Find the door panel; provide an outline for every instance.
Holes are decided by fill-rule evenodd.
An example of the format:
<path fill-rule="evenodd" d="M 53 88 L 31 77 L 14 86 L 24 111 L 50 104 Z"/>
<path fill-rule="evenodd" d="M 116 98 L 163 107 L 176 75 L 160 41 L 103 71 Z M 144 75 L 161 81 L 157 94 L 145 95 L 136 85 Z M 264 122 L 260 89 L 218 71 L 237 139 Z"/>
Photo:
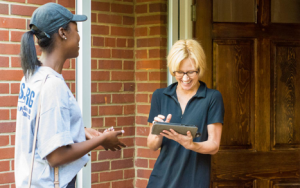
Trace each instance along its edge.
<path fill-rule="evenodd" d="M 257 14 L 257 23 L 212 22 L 214 0 L 195 0 L 197 11 L 197 20 L 194 26 L 194 37 L 202 44 L 207 57 L 208 70 L 203 79 L 208 87 L 218 89 L 222 94 L 225 107 L 225 114 L 220 151 L 212 157 L 211 182 L 211 187 L 231 187 L 279 188 L 296 187 L 300 188 L 300 24 L 278 23 L 271 23 L 271 0 L 256 0 Z"/>

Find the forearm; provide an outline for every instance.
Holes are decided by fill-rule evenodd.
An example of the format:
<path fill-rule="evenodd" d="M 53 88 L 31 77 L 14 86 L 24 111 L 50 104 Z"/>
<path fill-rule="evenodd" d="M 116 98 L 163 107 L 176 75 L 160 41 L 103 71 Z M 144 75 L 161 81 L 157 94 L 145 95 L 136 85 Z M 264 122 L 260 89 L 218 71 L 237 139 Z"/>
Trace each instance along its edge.
<path fill-rule="evenodd" d="M 150 133 L 147 139 L 147 145 L 150 149 L 155 151 L 158 150 L 161 146 L 163 138 L 163 136 L 159 135 L 154 135 Z"/>
<path fill-rule="evenodd" d="M 93 139 L 78 143 L 75 143 L 68 146 L 64 146 L 57 149 L 51 153 L 46 157 L 49 163 L 52 167 L 54 167 L 66 164 L 76 160 L 80 158 L 86 154 L 93 149 L 100 145 L 104 142 L 105 138 L 104 136 L 98 136 Z"/>
<path fill-rule="evenodd" d="M 193 142 L 190 147 L 186 148 L 189 149 L 198 153 L 206 154 L 210 154 L 212 155 L 216 154 L 219 150 L 219 144 L 216 143 L 216 142 L 208 140 L 209 141 L 199 142 Z"/>

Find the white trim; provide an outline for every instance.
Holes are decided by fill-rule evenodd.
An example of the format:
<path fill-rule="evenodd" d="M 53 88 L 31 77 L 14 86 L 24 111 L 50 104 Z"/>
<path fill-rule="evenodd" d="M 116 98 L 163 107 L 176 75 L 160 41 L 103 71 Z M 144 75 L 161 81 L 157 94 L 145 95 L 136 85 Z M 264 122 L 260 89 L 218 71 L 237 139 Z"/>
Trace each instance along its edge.
<path fill-rule="evenodd" d="M 81 38 L 79 46 L 80 46 L 79 55 L 76 60 L 76 98 L 79 105 L 81 109 L 83 119 L 83 123 L 85 127 L 91 127 L 91 0 L 76 0 L 76 14 L 82 14 L 87 16 L 88 20 L 84 22 L 77 22 L 78 30 Z M 86 166 L 82 168 L 82 170 L 77 174 L 77 178 L 76 187 L 79 188 L 91 188 L 91 163 L 90 159 Z"/>
<path fill-rule="evenodd" d="M 191 19 L 191 10 L 192 0 L 180 0 L 180 39 L 191 39 L 192 37 L 192 29 L 193 23 Z"/>

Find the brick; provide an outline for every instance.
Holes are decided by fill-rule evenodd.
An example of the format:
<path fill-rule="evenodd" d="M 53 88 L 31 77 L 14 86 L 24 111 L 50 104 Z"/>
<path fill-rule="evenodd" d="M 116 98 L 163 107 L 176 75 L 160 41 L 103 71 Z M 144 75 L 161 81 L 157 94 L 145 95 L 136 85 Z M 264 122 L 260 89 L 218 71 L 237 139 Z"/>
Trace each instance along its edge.
<path fill-rule="evenodd" d="M 98 61 L 97 60 L 93 60 L 92 58 L 91 63 L 91 69 L 97 69 L 98 67 Z"/>
<path fill-rule="evenodd" d="M 93 117 L 92 120 L 92 125 L 93 129 L 95 127 L 103 127 L 103 118 L 100 118 L 96 117 L 98 118 Z"/>
<path fill-rule="evenodd" d="M 111 56 L 111 54 L 110 49 L 104 49 L 92 48 L 91 52 L 92 56 L 92 58 L 110 58 Z"/>
<path fill-rule="evenodd" d="M 0 148 L 0 154 L 1 152 L 0 159 L 13 159 L 14 157 L 14 148 L 12 147 L 10 148 Z M 1 183 L 1 179 L 0 181 Z"/>
<path fill-rule="evenodd" d="M 140 61 L 137 61 L 136 64 L 136 69 L 147 69 L 145 70 L 154 69 L 166 69 L 166 61 L 164 60 L 144 60 Z"/>
<path fill-rule="evenodd" d="M 147 125 L 148 123 L 148 117 L 142 116 L 136 116 L 136 124 Z"/>
<path fill-rule="evenodd" d="M 8 41 L 9 39 L 9 31 L 7 30 L 0 30 L 0 41 Z M 0 5 L 1 7 L 1 3 Z M 1 59 L 0 61 L 1 63 Z"/>
<path fill-rule="evenodd" d="M 167 73 L 165 72 L 149 72 L 149 80 L 152 81 L 166 81 L 167 79 Z"/>
<path fill-rule="evenodd" d="M 137 91 L 140 92 L 153 92 L 157 89 L 166 87 L 166 83 L 138 83 L 137 86 Z"/>
<path fill-rule="evenodd" d="M 134 25 L 135 21 L 135 18 L 133 17 L 127 16 L 123 16 L 123 25 Z"/>
<path fill-rule="evenodd" d="M 105 46 L 108 47 L 115 47 L 116 46 L 116 42 L 115 38 L 105 38 Z"/>
<path fill-rule="evenodd" d="M 135 127 L 123 127 L 123 130 L 126 132 L 122 135 L 125 136 L 134 136 L 135 134 Z"/>
<path fill-rule="evenodd" d="M 165 36 L 167 35 L 167 31 L 166 27 L 162 26 L 152 26 L 154 27 L 150 27 L 150 35 L 158 35 L 163 36 L 161 35 Z"/>
<path fill-rule="evenodd" d="M 16 128 L 16 123 L 14 122 L 7 122 L 1 123 L 0 121 L 0 133 L 10 133 L 15 132 Z"/>
<path fill-rule="evenodd" d="M 91 9 L 97 11 L 110 11 L 110 3 L 101 2 L 97 2 L 93 1 L 91 3 Z"/>
<path fill-rule="evenodd" d="M 146 72 L 137 72 L 135 73 L 136 81 L 147 81 L 148 79 L 148 73 Z"/>
<path fill-rule="evenodd" d="M 93 39 L 92 38 L 93 44 L 93 46 L 104 46 L 104 38 L 102 37 L 94 37 L 96 36 L 92 37 Z"/>
<path fill-rule="evenodd" d="M 143 188 L 147 187 L 148 181 L 149 180 L 141 179 L 136 179 L 136 180 L 135 184 L 136 188 Z"/>
<path fill-rule="evenodd" d="M 59 4 L 67 8 L 75 8 L 75 0 L 58 0 L 58 4 Z"/>
<path fill-rule="evenodd" d="M 149 50 L 149 58 L 162 58 L 166 59 L 167 58 L 166 55 L 166 49 L 153 49 Z"/>
<path fill-rule="evenodd" d="M 136 50 L 136 51 L 135 55 L 136 59 L 147 59 L 148 57 L 148 55 L 147 50 Z"/>
<path fill-rule="evenodd" d="M 91 97 L 91 103 L 94 104 L 106 104 L 111 103 L 111 95 L 109 94 L 92 94 Z"/>
<path fill-rule="evenodd" d="M 126 39 L 120 38 L 118 38 L 117 41 L 117 47 L 126 47 Z"/>
<path fill-rule="evenodd" d="M 134 79 L 134 72 L 132 71 L 112 71 L 112 80 L 117 81 L 133 81 Z"/>
<path fill-rule="evenodd" d="M 120 4 L 112 3 L 111 6 L 111 12 L 122 13 L 128 14 L 132 14 L 133 12 L 133 5 Z"/>
<path fill-rule="evenodd" d="M 91 22 L 97 22 L 97 13 L 91 13 Z"/>
<path fill-rule="evenodd" d="M 147 147 L 147 138 L 137 137 L 136 136 L 135 141 L 136 146 L 140 146 Z"/>
<path fill-rule="evenodd" d="M 143 25 L 158 24 L 165 24 L 167 23 L 167 19 L 166 15 L 152 15 L 148 16 L 141 16 L 137 17 L 137 25 Z"/>
<path fill-rule="evenodd" d="M 137 172 L 137 177 L 144 178 L 145 178 L 149 179 L 151 174 L 152 170 L 140 169 L 138 169 Z"/>
<path fill-rule="evenodd" d="M 156 1 L 157 3 L 157 0 L 136 0 L 137 3 L 150 2 Z M 167 0 L 159 0 L 162 1 L 166 1 L 167 3 Z"/>
<path fill-rule="evenodd" d="M 0 17 L 0 28 L 18 29 L 26 29 L 26 20 L 24 19 L 14 18 Z M 4 49 L 4 47 L 0 47 L 0 49 Z"/>
<path fill-rule="evenodd" d="M 124 179 L 134 178 L 135 176 L 135 169 L 127 169 L 129 170 L 124 170 Z"/>
<path fill-rule="evenodd" d="M 4 146 L 9 145 L 9 136 L 7 135 L 0 135 L 0 146 Z M 0 166 L 1 168 L 1 164 Z"/>
<path fill-rule="evenodd" d="M 9 110 L 7 109 L 0 109 L 0 120 L 9 120 Z"/>
<path fill-rule="evenodd" d="M 108 172 L 104 172 L 100 173 L 100 181 L 102 182 L 107 181 L 111 181 L 121 179 L 123 179 L 123 171 L 112 171 Z"/>
<path fill-rule="evenodd" d="M 109 127 L 116 126 L 116 117 L 105 117 L 105 127 Z"/>
<path fill-rule="evenodd" d="M 148 160 L 146 159 L 136 159 L 135 162 L 135 166 L 137 167 L 148 168 Z"/>
<path fill-rule="evenodd" d="M 127 159 L 123 160 L 119 160 L 111 161 L 111 169 L 113 170 L 117 169 L 130 168 L 134 167 L 133 163 L 133 159 Z"/>
<path fill-rule="evenodd" d="M 149 150 L 151 149 L 138 148 L 137 151 L 137 157 L 152 158 L 157 158 L 159 156 L 160 150 L 155 151 Z"/>
<path fill-rule="evenodd" d="M 10 188 L 10 186 L 8 185 L 0 185 L 0 188 Z M 14 186 L 14 188 L 15 188 L 15 187 Z"/>
<path fill-rule="evenodd" d="M 112 49 L 112 57 L 115 58 L 129 59 L 133 59 L 133 50 L 117 49 Z"/>
<path fill-rule="evenodd" d="M 110 186 L 110 182 L 106 182 L 108 183 L 93 184 L 92 183 L 92 188 L 112 188 Z"/>
<path fill-rule="evenodd" d="M 150 128 L 148 127 L 137 127 L 136 129 L 138 137 L 139 136 L 148 136 L 149 134 Z"/>
<path fill-rule="evenodd" d="M 21 61 L 20 57 L 11 57 L 11 67 L 21 67 Z"/>
<path fill-rule="evenodd" d="M 1 107 L 10 107 L 17 106 L 18 98 L 18 96 L 0 96 L 0 101 Z"/>
<path fill-rule="evenodd" d="M 135 28 L 135 35 L 136 37 L 147 36 L 148 30 L 146 27 L 142 27 L 140 28 Z"/>
<path fill-rule="evenodd" d="M 9 12 L 8 4 L 6 4 L 0 3 L 0 14 L 8 14 Z"/>
<path fill-rule="evenodd" d="M 11 170 L 10 169 L 10 161 L 0 161 L 0 172 L 7 171 Z"/>
<path fill-rule="evenodd" d="M 133 116 L 129 116 L 125 117 L 117 117 L 117 126 L 123 126 L 134 125 L 134 120 L 135 120 Z"/>
<path fill-rule="evenodd" d="M 153 170 L 156 160 L 153 160 L 149 159 L 149 168 L 152 168 Z"/>
<path fill-rule="evenodd" d="M 92 169 L 91 170 L 92 172 L 101 171 L 109 170 L 109 166 L 110 166 L 109 162 L 99 162 L 97 163 L 92 163 L 91 166 Z"/>
<path fill-rule="evenodd" d="M 109 33 L 109 26 L 97 25 L 92 25 L 91 28 L 91 34 L 106 35 L 110 34 Z"/>
<path fill-rule="evenodd" d="M 91 106 L 91 115 L 93 116 L 97 116 L 98 114 L 98 106 Z"/>
<path fill-rule="evenodd" d="M 65 70 L 67 69 L 64 70 L 63 68 L 62 75 L 66 81 L 74 81 L 75 79 L 75 70 Z"/>
<path fill-rule="evenodd" d="M 55 0 L 27 0 L 27 3 L 32 4 L 37 4 L 41 5 L 51 2 L 55 3 L 57 1 Z"/>
<path fill-rule="evenodd" d="M 112 188 L 122 188 L 120 187 L 125 188 L 134 188 L 134 179 L 130 179 L 128 180 L 116 181 L 112 182 Z"/>
<path fill-rule="evenodd" d="M 18 44 L 0 44 L 0 49 L 1 49 L 0 53 L 3 54 L 18 55 L 20 52 L 20 45 Z M 1 21 L 1 18 L 0 20 Z M 1 23 L 0 24 L 1 26 Z"/>
<path fill-rule="evenodd" d="M 138 14 L 147 13 L 148 11 L 148 5 L 146 4 L 142 4 L 144 5 L 136 5 L 135 8 L 135 12 Z"/>
<path fill-rule="evenodd" d="M 133 103 L 135 101 L 134 98 L 134 94 L 113 94 L 112 97 L 112 102 L 115 103 Z"/>
<path fill-rule="evenodd" d="M 133 28 L 123 27 L 111 26 L 111 35 L 114 36 L 126 36 L 133 37 L 134 33 L 133 30 L 134 32 Z"/>
<path fill-rule="evenodd" d="M 136 94 L 136 98 L 135 96 L 136 100 L 136 102 L 140 102 L 147 103 L 148 101 L 148 94 Z"/>
<path fill-rule="evenodd" d="M 29 16 L 31 16 L 35 9 L 39 8 L 37 7 L 28 6 L 16 5 L 11 5 L 11 14 L 14 15 Z"/>
<path fill-rule="evenodd" d="M 9 92 L 9 84 L 7 83 L 0 83 L 0 94 L 8 94 Z"/>
<path fill-rule="evenodd" d="M 97 83 L 91 83 L 91 90 L 92 94 L 93 92 L 97 92 Z"/>
<path fill-rule="evenodd" d="M 98 13 L 98 23 L 114 24 L 122 24 L 122 16 L 118 15 L 112 15 L 102 14 Z"/>
<path fill-rule="evenodd" d="M 17 110 L 18 109 L 11 109 L 11 113 L 10 111 L 11 115 L 11 120 L 16 120 Z"/>
<path fill-rule="evenodd" d="M 123 158 L 127 158 L 134 157 L 134 153 L 135 149 L 131 148 L 132 149 L 122 149 L 123 153 Z"/>
<path fill-rule="evenodd" d="M 0 56 L 0 67 L 9 67 L 9 57 L 6 57 Z"/>
<path fill-rule="evenodd" d="M 95 174 L 91 174 L 91 183 L 93 183 L 98 182 L 99 178 L 99 174 L 97 173 Z"/>
<path fill-rule="evenodd" d="M 14 172 L 8 172 L 6 173 L 0 173 L 0 184 L 14 183 Z"/>
<path fill-rule="evenodd" d="M 123 110 L 122 107 L 123 106 L 99 106 L 99 115 L 121 115 Z"/>
<path fill-rule="evenodd" d="M 108 70 L 115 69 L 122 69 L 122 61 L 120 60 L 99 60 L 99 69 L 110 69 Z"/>
<path fill-rule="evenodd" d="M 135 114 L 135 105 L 127 105 L 125 106 L 124 107 L 124 114 Z"/>
<path fill-rule="evenodd" d="M 134 68 L 135 62 L 133 61 L 124 61 L 124 68 L 123 66 L 124 70 L 134 70 Z"/>
<path fill-rule="evenodd" d="M 92 72 L 91 75 L 91 80 L 94 81 L 100 81 L 109 80 L 110 76 L 110 73 L 106 71 L 90 71 Z"/>
<path fill-rule="evenodd" d="M 113 159 L 117 159 L 121 158 L 121 150 L 117 150 L 119 151 L 100 151 L 98 156 L 98 160 Z"/>
<path fill-rule="evenodd" d="M 97 159 L 97 151 L 92 151 L 91 154 L 91 161 L 96 161 Z"/>
<path fill-rule="evenodd" d="M 153 3 L 155 4 L 150 4 L 149 7 L 149 11 L 150 13 L 157 12 L 167 12 L 167 4 L 161 3 Z"/>
<path fill-rule="evenodd" d="M 101 92 L 118 92 L 122 90 L 122 84 L 120 83 L 98 83 L 98 91 Z"/>
<path fill-rule="evenodd" d="M 124 83 L 124 91 L 135 91 L 135 83 Z"/>
<path fill-rule="evenodd" d="M 128 39 L 127 42 L 127 47 L 134 47 L 135 44 L 134 39 Z"/>
<path fill-rule="evenodd" d="M 137 47 L 165 47 L 167 44 L 167 39 L 165 38 L 161 38 L 162 37 L 158 38 L 151 38 L 141 39 L 137 39 Z"/>
<path fill-rule="evenodd" d="M 134 138 L 120 138 L 120 141 L 126 145 L 127 147 L 131 147 L 134 146 Z"/>
<path fill-rule="evenodd" d="M 22 37 L 25 32 L 21 31 L 11 31 L 11 41 L 14 42 L 21 42 Z"/>

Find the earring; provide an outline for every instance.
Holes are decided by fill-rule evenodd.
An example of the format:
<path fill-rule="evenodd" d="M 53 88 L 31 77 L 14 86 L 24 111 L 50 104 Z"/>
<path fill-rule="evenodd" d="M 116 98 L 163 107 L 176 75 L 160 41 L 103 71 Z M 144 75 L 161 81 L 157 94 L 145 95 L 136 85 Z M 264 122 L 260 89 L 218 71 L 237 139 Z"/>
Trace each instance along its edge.
<path fill-rule="evenodd" d="M 64 37 L 65 40 L 68 40 L 66 39 L 68 38 Z"/>

